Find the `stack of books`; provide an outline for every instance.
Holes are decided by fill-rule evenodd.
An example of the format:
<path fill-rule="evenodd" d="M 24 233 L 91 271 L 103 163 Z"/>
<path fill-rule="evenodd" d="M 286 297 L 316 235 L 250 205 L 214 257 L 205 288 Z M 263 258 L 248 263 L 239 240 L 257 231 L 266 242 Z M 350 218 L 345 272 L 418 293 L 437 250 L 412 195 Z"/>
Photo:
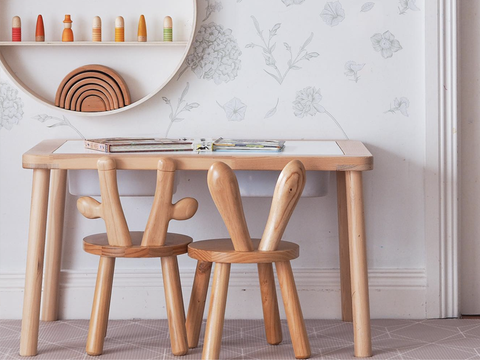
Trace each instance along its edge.
<path fill-rule="evenodd" d="M 161 152 L 184 151 L 194 151 L 194 141 L 191 139 L 172 139 L 150 138 L 118 138 L 112 138 L 90 139 L 85 140 L 85 148 L 87 149 L 99 151 L 107 153 L 125 153 L 148 152 Z"/>
<path fill-rule="evenodd" d="M 285 141 L 277 140 L 263 140 L 241 139 L 226 139 L 220 138 L 215 140 L 213 144 L 213 151 L 242 151 L 265 152 L 279 152 L 283 150 L 285 145 Z"/>

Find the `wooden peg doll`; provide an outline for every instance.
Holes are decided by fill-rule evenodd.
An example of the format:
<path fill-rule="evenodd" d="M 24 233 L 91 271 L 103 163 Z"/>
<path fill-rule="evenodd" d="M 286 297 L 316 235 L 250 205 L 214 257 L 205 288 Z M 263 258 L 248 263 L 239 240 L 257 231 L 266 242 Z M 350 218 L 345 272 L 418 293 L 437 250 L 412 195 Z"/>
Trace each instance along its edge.
<path fill-rule="evenodd" d="M 38 42 L 44 42 L 45 40 L 45 35 L 44 24 L 42 15 L 38 15 L 37 19 L 35 37 L 35 41 Z"/>
<path fill-rule="evenodd" d="M 122 16 L 118 16 L 115 21 L 115 42 L 124 42 L 125 40 L 124 22 L 124 18 Z"/>
<path fill-rule="evenodd" d="M 146 23 L 144 15 L 141 15 L 140 18 L 138 26 L 138 42 L 146 42 L 147 40 L 147 30 Z"/>
<path fill-rule="evenodd" d="M 12 41 L 15 42 L 20 42 L 21 40 L 21 21 L 20 17 L 16 16 L 14 16 L 12 20 Z"/>
<path fill-rule="evenodd" d="M 102 24 L 101 19 L 99 16 L 95 16 L 93 20 L 92 31 L 92 41 L 95 42 L 101 42 L 102 40 Z"/>
<path fill-rule="evenodd" d="M 164 19 L 164 31 L 163 40 L 165 41 L 169 41 L 169 42 L 173 41 L 173 22 L 171 17 L 170 16 L 166 16 Z"/>
<path fill-rule="evenodd" d="M 74 41 L 74 37 L 72 29 L 72 24 L 71 15 L 65 15 L 65 18 L 63 22 L 64 24 L 64 28 L 62 36 L 62 41 L 65 42 L 72 42 Z"/>

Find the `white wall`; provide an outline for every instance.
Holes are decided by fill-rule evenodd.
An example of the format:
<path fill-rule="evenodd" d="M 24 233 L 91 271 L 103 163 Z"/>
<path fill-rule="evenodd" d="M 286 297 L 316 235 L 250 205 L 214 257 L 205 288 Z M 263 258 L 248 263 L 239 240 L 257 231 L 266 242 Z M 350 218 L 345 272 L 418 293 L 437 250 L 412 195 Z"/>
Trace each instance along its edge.
<path fill-rule="evenodd" d="M 213 52 L 210 58 L 191 59 L 181 68 L 187 70 L 145 104 L 122 114 L 93 119 L 69 115 L 68 120 L 85 137 L 148 135 L 166 136 L 177 137 L 182 136 L 330 139 L 344 138 L 339 123 L 349 138 L 363 141 L 375 156 L 375 170 L 365 174 L 364 182 L 372 309 L 372 317 L 424 317 L 426 292 L 424 222 L 425 106 L 425 60 L 424 1 L 409 1 L 411 8 L 403 9 L 400 1 L 372 1 L 362 9 L 362 2 L 347 0 L 332 2 L 312 0 L 239 0 L 199 1 L 198 30 L 206 25 L 214 39 L 226 39 L 238 54 L 219 59 L 219 53 Z M 79 135 L 68 125 L 48 128 L 34 117 L 41 114 L 57 117 L 63 116 L 29 99 L 21 90 L 17 93 L 20 120 L 9 129 L 6 109 L 10 104 L 0 90 L 0 119 L 3 123 L 0 132 L 0 318 L 21 318 L 23 275 L 25 265 L 31 178 L 31 171 L 21 169 L 21 154 L 42 140 L 49 138 L 75 138 Z M 284 237 L 300 242 L 302 255 L 294 263 L 306 317 L 334 318 L 340 316 L 335 181 L 332 175 L 330 191 L 327 197 L 301 200 Z M 81 237 L 103 228 L 102 222 L 83 219 L 76 211 L 74 196 L 67 197 L 61 316 L 69 318 L 88 318 L 98 258 L 84 253 L 81 248 Z M 112 312 L 112 317 L 165 317 L 157 305 L 163 302 L 158 273 L 160 264 L 155 260 L 119 260 Z M 182 223 L 172 223 L 171 230 L 187 233 L 197 239 L 227 235 L 226 230 L 206 190 L 205 173 L 182 174 L 177 197 L 192 196 L 200 201 L 199 212 L 193 219 Z M 237 266 L 233 270 L 232 287 L 227 317 L 261 317 L 261 306 L 243 306 L 257 290 L 254 268 Z M 289 56 L 284 42 L 291 47 L 294 56 L 309 37 L 314 36 L 306 47 L 310 59 L 300 61 L 280 82 L 265 71 L 276 73 L 271 56 L 267 61 L 260 48 L 249 44 L 262 45 L 251 16 L 256 18 L 265 37 L 276 24 L 281 24 L 271 42 L 277 44 L 272 53 L 281 76 L 287 71 Z M 245 199 L 244 205 L 252 236 L 261 236 L 270 204 L 268 199 Z M 123 199 L 131 229 L 143 229 L 152 198 Z M 184 100 L 200 105 L 179 115 L 183 120 L 169 123 L 170 108 L 161 97 L 167 97 L 175 106 L 188 83 L 189 89 Z M 233 67 L 235 71 L 217 70 L 215 77 L 191 65 L 195 59 L 206 65 L 221 60 Z M 180 258 L 186 301 L 195 263 L 185 256 Z M 322 94 L 307 114 L 308 101 L 300 102 L 301 91 L 313 91 L 313 87 Z M 365 66 L 347 77 L 345 66 L 350 60 Z M 5 74 L 1 73 L 2 89 L 9 90 L 13 87 Z M 326 8 L 334 9 L 340 21 L 337 25 Z M 205 21 L 207 4 L 216 9 Z M 94 17 L 93 10 L 75 16 Z M 199 49 L 203 42 L 199 36 L 193 50 Z M 382 53 L 375 50 L 382 45 L 388 49 Z M 236 116 L 229 113 L 228 108 L 238 109 Z M 7 27 L 10 22 L 3 19 L 0 26 Z M 55 66 L 44 70 L 55 73 Z M 388 48 L 393 45 L 395 52 L 389 53 Z"/>

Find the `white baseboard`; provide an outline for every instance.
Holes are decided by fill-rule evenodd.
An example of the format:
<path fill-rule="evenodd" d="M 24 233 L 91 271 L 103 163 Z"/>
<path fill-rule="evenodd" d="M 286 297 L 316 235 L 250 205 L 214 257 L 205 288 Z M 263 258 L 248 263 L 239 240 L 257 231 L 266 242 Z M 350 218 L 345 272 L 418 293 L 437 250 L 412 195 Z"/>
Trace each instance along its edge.
<path fill-rule="evenodd" d="M 393 270 L 377 269 L 369 271 L 371 314 L 372 318 L 426 318 L 426 297 L 427 285 L 425 269 L 397 269 Z M 110 315 L 110 319 L 150 318 L 166 318 L 162 276 L 159 271 L 144 270 L 140 271 L 126 270 L 118 270 L 115 275 Z M 307 269 L 295 269 L 294 274 L 305 318 L 337 319 L 341 317 L 339 270 Z M 96 271 L 62 271 L 60 290 L 60 318 L 65 319 L 89 319 L 96 277 Z M 262 312 L 257 274 L 254 270 L 242 271 L 233 269 L 230 280 L 226 318 L 254 319 L 262 317 Z M 0 319 L 20 319 L 22 314 L 24 274 L 0 274 Z M 184 301 L 187 307 L 194 274 L 194 269 L 181 270 Z"/>

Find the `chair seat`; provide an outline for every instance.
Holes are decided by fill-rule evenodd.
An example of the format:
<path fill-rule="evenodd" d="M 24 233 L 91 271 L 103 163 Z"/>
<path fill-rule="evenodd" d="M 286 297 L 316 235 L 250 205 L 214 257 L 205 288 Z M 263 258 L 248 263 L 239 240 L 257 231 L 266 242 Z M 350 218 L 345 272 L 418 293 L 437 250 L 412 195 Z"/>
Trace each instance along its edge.
<path fill-rule="evenodd" d="M 224 263 L 267 263 L 289 261 L 299 256 L 299 246 L 293 242 L 281 241 L 276 251 L 257 251 L 245 252 L 235 251 L 231 239 L 216 239 L 212 240 L 197 241 L 188 245 L 188 255 L 193 258 L 202 261 Z M 252 239 L 254 248 L 258 248 L 260 239 Z"/>
<path fill-rule="evenodd" d="M 164 245 L 159 247 L 149 246 L 140 246 L 143 235 L 143 231 L 131 231 L 130 233 L 133 245 L 128 247 L 114 246 L 109 245 L 108 242 L 107 234 L 105 233 L 96 234 L 85 237 L 83 241 L 83 247 L 86 252 L 96 255 L 107 257 L 143 258 L 176 256 L 187 253 L 188 244 L 192 242 L 192 238 L 185 235 L 173 233 L 167 233 L 166 241 Z"/>

